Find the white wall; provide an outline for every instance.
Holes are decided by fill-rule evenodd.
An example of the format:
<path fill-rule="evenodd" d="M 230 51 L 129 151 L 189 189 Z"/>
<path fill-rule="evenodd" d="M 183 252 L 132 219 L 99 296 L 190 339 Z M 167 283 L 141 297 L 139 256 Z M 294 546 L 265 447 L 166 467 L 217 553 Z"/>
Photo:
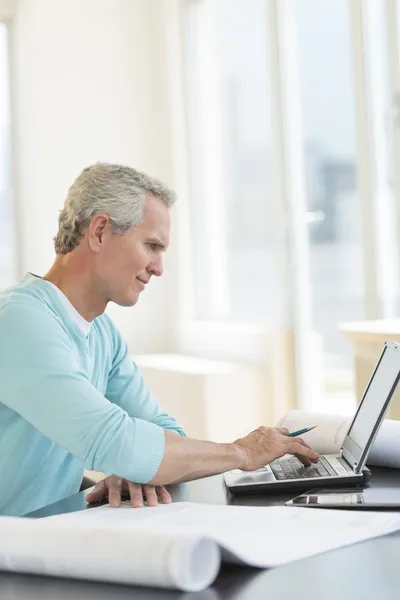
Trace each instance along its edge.
<path fill-rule="evenodd" d="M 99 160 L 124 163 L 146 171 L 171 183 L 172 172 L 163 48 L 159 32 L 161 25 L 154 17 L 158 0 L 20 0 L 15 5 L 11 28 L 11 52 L 12 60 L 15 134 L 16 196 L 18 204 L 18 227 L 21 273 L 28 270 L 41 274 L 47 270 L 54 257 L 52 238 L 56 233 L 58 212 L 64 200 L 68 187 L 84 166 Z M 174 267 L 174 250 L 171 251 L 164 277 L 154 282 L 134 309 L 111 308 L 110 312 L 135 353 L 164 351 L 169 349 L 171 337 L 171 310 L 175 301 Z"/>

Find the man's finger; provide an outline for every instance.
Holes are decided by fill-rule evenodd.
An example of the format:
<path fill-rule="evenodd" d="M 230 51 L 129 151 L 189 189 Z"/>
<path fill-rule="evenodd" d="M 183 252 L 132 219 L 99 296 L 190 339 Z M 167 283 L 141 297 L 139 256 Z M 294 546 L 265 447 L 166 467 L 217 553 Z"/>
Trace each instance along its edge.
<path fill-rule="evenodd" d="M 144 494 L 146 498 L 147 504 L 149 506 L 157 506 L 158 504 L 158 499 L 156 489 L 154 486 L 150 485 L 145 485 L 143 486 L 144 490 Z"/>
<path fill-rule="evenodd" d="M 300 452 L 294 452 L 291 450 L 287 451 L 295 454 L 300 461 L 307 467 L 313 462 L 318 462 L 319 454 L 312 449 L 302 438 L 298 438 L 297 437 L 295 441 L 288 437 L 287 443 L 289 447 L 293 447 L 293 443 L 299 444 L 302 448 Z"/>
<path fill-rule="evenodd" d="M 300 455 L 296 454 L 294 455 L 301 461 L 304 466 L 310 466 L 312 463 L 310 459 Z"/>
<path fill-rule="evenodd" d="M 305 445 L 300 442 L 296 441 L 297 442 L 292 442 L 287 445 L 288 452 L 297 456 L 302 459 L 308 459 L 312 462 L 316 462 L 320 456 L 318 454 L 306 445 Z"/>
<path fill-rule="evenodd" d="M 138 484 L 130 481 L 128 483 L 129 494 L 131 499 L 131 503 L 132 507 L 136 508 L 140 508 L 143 507 L 143 495 L 142 484 Z"/>
<path fill-rule="evenodd" d="M 288 435 L 289 434 L 289 430 L 285 427 L 280 427 L 276 429 L 278 430 L 277 431 L 282 434 L 284 435 Z"/>
<path fill-rule="evenodd" d="M 98 501 L 106 497 L 107 495 L 107 487 L 105 483 L 105 480 L 103 480 L 98 483 L 92 491 L 86 495 L 86 501 L 89 503 L 93 503 Z"/>
<path fill-rule="evenodd" d="M 172 503 L 172 499 L 171 496 L 164 486 L 157 486 L 156 488 L 156 492 L 160 500 L 163 504 L 167 504 Z"/>
<path fill-rule="evenodd" d="M 302 439 L 304 438 L 296 438 L 296 441 L 301 444 L 307 448 L 311 449 L 312 451 L 312 448 Z"/>
<path fill-rule="evenodd" d="M 311 462 L 316 462 L 318 459 L 318 457 L 312 460 L 309 456 L 305 456 L 304 454 L 300 455 L 301 454 L 296 454 L 296 456 L 305 466 L 309 466 L 313 463 Z M 308 444 L 301 438 L 297 437 L 299 438 L 296 438 L 296 442 L 300 444 L 306 448 L 312 450 Z"/>
<path fill-rule="evenodd" d="M 116 508 L 120 506 L 121 498 L 122 483 L 122 479 L 118 477 L 110 477 L 108 481 L 109 497 L 109 503 L 111 507 Z"/>

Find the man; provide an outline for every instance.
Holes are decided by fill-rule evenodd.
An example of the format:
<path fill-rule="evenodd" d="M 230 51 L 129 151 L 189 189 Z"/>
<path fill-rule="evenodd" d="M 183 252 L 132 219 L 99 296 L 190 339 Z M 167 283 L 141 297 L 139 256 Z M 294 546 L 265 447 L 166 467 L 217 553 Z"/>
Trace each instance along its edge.
<path fill-rule="evenodd" d="M 128 492 L 133 506 L 142 506 L 144 499 L 151 506 L 172 500 L 163 485 L 220 473 L 234 468 L 254 470 L 287 453 L 296 453 L 306 465 L 319 457 L 302 440 L 286 437 L 287 430 L 262 427 L 234 443 L 224 444 L 188 439 L 173 418 L 167 415 L 144 384 L 138 369 L 129 356 L 127 346 L 105 311 L 110 300 L 122 306 L 134 306 L 151 277 L 163 275 L 162 257 L 169 244 L 170 208 L 174 201 L 173 194 L 162 183 L 128 167 L 99 163 L 85 169 L 71 186 L 59 218 L 59 229 L 55 240 L 56 260 L 44 277 L 28 274 L 20 284 L 3 292 L 0 300 L 0 514 L 21 515 L 79 491 L 84 468 L 111 474 L 87 497 L 90 502 L 107 496 L 112 506 L 118 506 L 122 491 Z"/>

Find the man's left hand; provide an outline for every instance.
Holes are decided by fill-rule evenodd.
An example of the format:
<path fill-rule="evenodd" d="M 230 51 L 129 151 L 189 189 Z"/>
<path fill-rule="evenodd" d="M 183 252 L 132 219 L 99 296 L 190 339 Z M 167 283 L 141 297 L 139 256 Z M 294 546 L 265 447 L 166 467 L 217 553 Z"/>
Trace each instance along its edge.
<path fill-rule="evenodd" d="M 155 486 L 147 484 L 140 484 L 129 481 L 113 475 L 111 475 L 98 483 L 95 487 L 86 497 L 88 503 L 97 502 L 107 497 L 111 507 L 119 507 L 122 495 L 129 495 L 131 500 L 132 507 L 137 508 L 144 507 L 144 499 L 148 506 L 157 506 L 159 502 L 167 504 L 172 502 L 172 498 L 164 486 Z"/>

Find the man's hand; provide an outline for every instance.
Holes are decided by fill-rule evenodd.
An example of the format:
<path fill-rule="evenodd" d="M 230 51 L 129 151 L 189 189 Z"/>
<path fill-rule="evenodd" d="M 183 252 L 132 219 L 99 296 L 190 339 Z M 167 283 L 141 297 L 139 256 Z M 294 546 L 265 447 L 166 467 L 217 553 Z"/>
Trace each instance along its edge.
<path fill-rule="evenodd" d="M 143 507 L 145 498 L 148 506 L 157 506 L 159 501 L 165 504 L 172 503 L 172 498 L 164 486 L 160 485 L 155 486 L 146 484 L 139 484 L 111 475 L 98 483 L 93 491 L 86 496 L 87 503 L 91 503 L 99 501 L 107 497 L 111 507 L 120 507 L 121 495 L 129 495 L 131 500 L 132 507 L 137 508 Z"/>
<path fill-rule="evenodd" d="M 317 462 L 319 454 L 315 452 L 300 438 L 293 438 L 286 435 L 290 432 L 285 428 L 275 428 L 262 426 L 243 438 L 238 439 L 234 443 L 241 453 L 243 462 L 239 469 L 246 471 L 250 471 L 255 470 L 287 454 L 294 454 L 307 466 L 313 462 Z"/>

